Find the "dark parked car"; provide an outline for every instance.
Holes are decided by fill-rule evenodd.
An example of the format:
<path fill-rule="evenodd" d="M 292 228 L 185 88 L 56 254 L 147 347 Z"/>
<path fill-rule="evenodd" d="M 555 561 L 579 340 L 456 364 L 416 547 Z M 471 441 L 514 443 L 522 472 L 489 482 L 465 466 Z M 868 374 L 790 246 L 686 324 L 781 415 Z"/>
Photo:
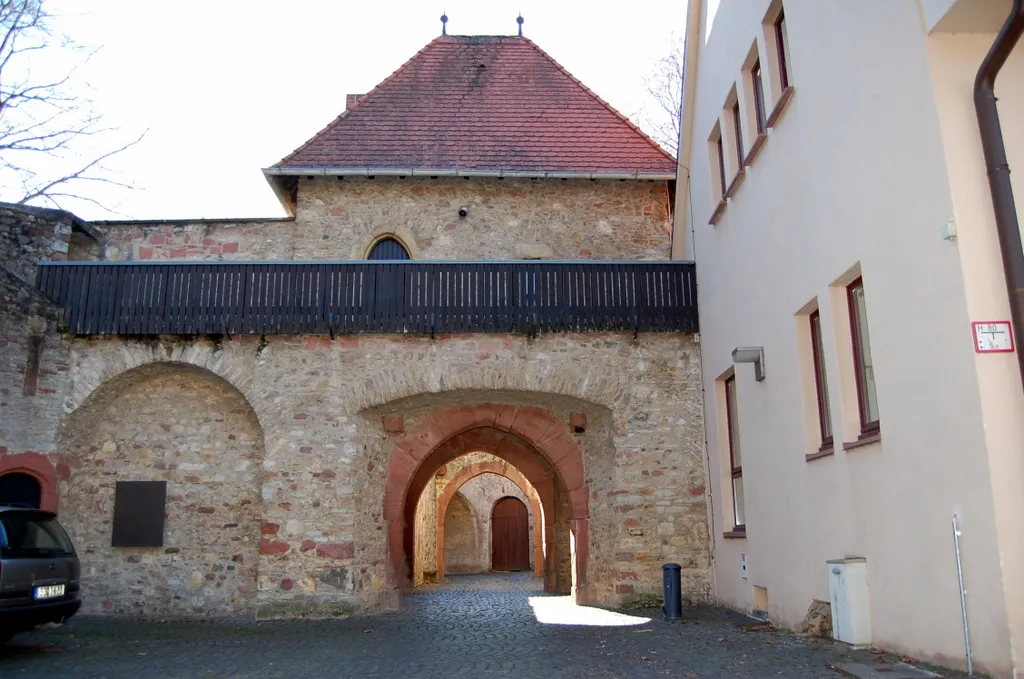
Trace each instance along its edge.
<path fill-rule="evenodd" d="M 30 630 L 41 623 L 64 622 L 77 612 L 80 606 L 79 590 L 80 565 L 70 538 L 58 522 L 54 513 L 37 509 L 0 505 L 0 644 L 19 632 Z"/>

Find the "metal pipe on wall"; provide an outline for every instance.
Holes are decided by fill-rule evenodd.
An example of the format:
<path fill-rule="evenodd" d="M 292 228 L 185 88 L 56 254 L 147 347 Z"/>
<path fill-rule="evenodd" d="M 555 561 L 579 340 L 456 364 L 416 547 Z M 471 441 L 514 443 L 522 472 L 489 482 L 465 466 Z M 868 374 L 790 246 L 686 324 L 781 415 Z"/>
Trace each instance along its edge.
<path fill-rule="evenodd" d="M 1024 0 L 1014 0 L 1011 12 L 977 73 L 974 89 L 974 99 L 994 210 L 1010 307 L 1013 332 L 1019 343 L 1024 337 L 1024 255 L 1005 146 L 1001 129 L 994 90 L 996 77 L 1020 38 L 1024 32 Z M 1022 386 L 1024 386 L 1024 351 L 1017 349 L 1017 357 Z"/>
<path fill-rule="evenodd" d="M 969 675 L 973 675 L 973 670 L 972 653 L 970 644 L 968 620 L 966 602 L 966 592 L 964 583 L 960 543 L 961 532 L 958 526 L 958 517 L 955 513 L 952 518 L 952 524 L 958 579 L 960 598 L 962 613 L 962 620 L 965 648 L 967 670 Z"/>

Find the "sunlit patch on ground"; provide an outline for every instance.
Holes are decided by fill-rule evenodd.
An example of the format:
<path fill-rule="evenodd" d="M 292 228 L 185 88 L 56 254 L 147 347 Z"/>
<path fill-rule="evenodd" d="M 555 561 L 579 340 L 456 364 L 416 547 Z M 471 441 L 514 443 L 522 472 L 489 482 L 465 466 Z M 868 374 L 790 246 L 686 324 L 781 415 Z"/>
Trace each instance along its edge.
<path fill-rule="evenodd" d="M 623 613 L 596 608 L 576 605 L 569 596 L 547 596 L 545 597 L 530 597 L 528 600 L 537 621 L 543 624 L 606 627 L 617 627 L 642 625 L 650 622 L 652 618 L 635 616 Z"/>

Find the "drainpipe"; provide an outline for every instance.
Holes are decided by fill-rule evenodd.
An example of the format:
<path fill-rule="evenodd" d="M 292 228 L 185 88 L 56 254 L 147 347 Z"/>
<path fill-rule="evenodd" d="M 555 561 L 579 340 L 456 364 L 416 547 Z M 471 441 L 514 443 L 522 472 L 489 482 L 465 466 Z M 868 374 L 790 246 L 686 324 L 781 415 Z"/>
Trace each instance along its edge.
<path fill-rule="evenodd" d="M 1016 207 L 1010 177 L 1010 172 L 994 92 L 995 79 L 1024 31 L 1024 0 L 1014 0 L 1011 12 L 977 73 L 974 90 L 974 98 L 992 198 L 1010 306 L 1013 331 L 1017 344 L 1024 340 L 1024 256 Z M 1024 350 L 1018 345 L 1017 357 L 1021 380 L 1024 387 Z"/>

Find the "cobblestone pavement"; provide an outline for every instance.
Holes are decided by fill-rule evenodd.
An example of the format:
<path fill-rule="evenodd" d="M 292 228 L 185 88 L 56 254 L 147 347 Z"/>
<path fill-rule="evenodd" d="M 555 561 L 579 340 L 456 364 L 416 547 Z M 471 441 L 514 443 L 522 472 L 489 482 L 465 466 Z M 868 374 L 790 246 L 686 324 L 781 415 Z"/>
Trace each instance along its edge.
<path fill-rule="evenodd" d="M 249 623 L 157 623 L 76 617 L 63 627 L 20 635 L 0 649 L 0 676 L 26 678 L 93 677 L 141 679 L 285 677 L 291 679 L 311 677 L 445 677 L 590 678 L 673 677 L 679 679 L 723 677 L 843 677 L 829 665 L 839 662 L 876 662 L 875 655 L 830 642 L 809 640 L 781 631 L 744 631 L 752 620 L 716 608 L 686 608 L 683 622 L 665 623 L 660 610 L 619 612 L 573 606 L 568 598 L 543 595 L 539 581 L 527 575 L 451 576 L 446 583 L 416 590 L 402 613 L 340 620 Z"/>

